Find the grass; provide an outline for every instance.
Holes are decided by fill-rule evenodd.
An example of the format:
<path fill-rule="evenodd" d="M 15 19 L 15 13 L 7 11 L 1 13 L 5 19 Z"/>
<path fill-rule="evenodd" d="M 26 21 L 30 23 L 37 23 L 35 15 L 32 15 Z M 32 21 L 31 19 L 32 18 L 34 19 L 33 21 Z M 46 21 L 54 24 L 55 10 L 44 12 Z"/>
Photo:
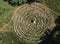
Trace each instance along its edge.
<path fill-rule="evenodd" d="M 1 32 L 1 28 L 10 21 L 11 17 L 12 17 L 12 13 L 13 13 L 15 7 L 13 6 L 12 6 L 6 2 L 2 0 L 0 0 L 0 44 L 23 44 L 19 42 L 21 41 L 17 38 L 17 36 L 12 32 L 12 28 L 11 31 L 9 31 L 5 30 L 5 32 Z M 60 0 L 46 0 L 46 2 L 45 2 L 47 6 L 48 6 L 57 13 L 60 14 Z M 43 3 L 43 0 L 37 0 L 39 1 Z M 7 29 L 10 30 L 10 28 Z M 34 44 L 35 44 L 35 43 L 34 42 Z"/>
<path fill-rule="evenodd" d="M 20 42 L 18 38 L 11 32 L 3 32 L 5 33 L 1 32 L 0 33 L 0 44 L 20 44 Z"/>
<path fill-rule="evenodd" d="M 1 0 L 0 1 L 0 28 L 1 28 L 6 24 L 10 21 L 12 14 L 14 10 L 14 7 L 9 4 L 8 3 Z M 4 29 L 5 31 L 5 32 L 1 32 L 1 29 L 0 30 L 0 44 L 20 44 L 20 42 L 18 38 L 13 34 L 14 33 L 10 31 L 9 33 L 8 31 Z M 6 31 L 7 31 L 8 32 L 6 32 Z"/>
<path fill-rule="evenodd" d="M 46 0 L 46 4 L 53 10 L 59 14 L 60 14 L 60 0 Z"/>
<path fill-rule="evenodd" d="M 15 7 L 13 7 L 6 2 L 2 1 L 0 1 L 0 29 L 2 27 L 9 22 L 12 15 L 13 9 Z"/>

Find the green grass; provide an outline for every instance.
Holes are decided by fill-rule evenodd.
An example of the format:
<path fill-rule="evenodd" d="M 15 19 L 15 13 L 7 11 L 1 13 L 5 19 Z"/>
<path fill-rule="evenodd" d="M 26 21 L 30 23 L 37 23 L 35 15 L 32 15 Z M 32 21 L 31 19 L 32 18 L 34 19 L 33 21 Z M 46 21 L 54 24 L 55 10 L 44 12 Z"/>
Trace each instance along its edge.
<path fill-rule="evenodd" d="M 15 7 L 13 7 L 6 2 L 0 0 L 0 29 L 2 27 L 9 22 L 12 15 L 13 9 Z"/>
<path fill-rule="evenodd" d="M 0 28 L 1 28 L 6 24 L 10 21 L 14 8 L 14 7 L 9 4 L 8 3 L 1 0 L 0 1 Z M 20 44 L 20 42 L 18 38 L 11 32 L 1 32 L 1 29 L 0 30 L 0 44 Z M 5 29 L 5 31 L 6 31 L 6 30 Z"/>
<path fill-rule="evenodd" d="M 20 42 L 18 38 L 11 32 L 3 32 L 5 33 L 1 32 L 0 33 L 0 44 L 20 44 Z"/>
<path fill-rule="evenodd" d="M 46 4 L 53 10 L 59 14 L 60 14 L 60 0 L 46 0 Z"/>

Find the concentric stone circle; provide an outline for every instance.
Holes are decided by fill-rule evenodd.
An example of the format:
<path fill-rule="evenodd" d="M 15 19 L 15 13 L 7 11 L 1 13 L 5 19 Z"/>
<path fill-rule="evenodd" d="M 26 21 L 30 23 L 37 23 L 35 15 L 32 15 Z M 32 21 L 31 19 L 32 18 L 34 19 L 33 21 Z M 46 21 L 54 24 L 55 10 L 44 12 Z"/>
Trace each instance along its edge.
<path fill-rule="evenodd" d="M 19 37 L 25 40 L 34 41 L 40 41 L 40 39 L 43 35 L 44 36 L 45 33 L 44 32 L 50 29 L 52 29 L 51 24 L 55 23 L 54 22 L 53 19 L 53 15 L 52 17 L 50 10 L 43 5 L 44 4 L 36 3 L 37 2 L 30 4 L 24 4 L 19 7 L 18 7 L 17 11 L 15 11 L 14 24 L 14 30 Z"/>

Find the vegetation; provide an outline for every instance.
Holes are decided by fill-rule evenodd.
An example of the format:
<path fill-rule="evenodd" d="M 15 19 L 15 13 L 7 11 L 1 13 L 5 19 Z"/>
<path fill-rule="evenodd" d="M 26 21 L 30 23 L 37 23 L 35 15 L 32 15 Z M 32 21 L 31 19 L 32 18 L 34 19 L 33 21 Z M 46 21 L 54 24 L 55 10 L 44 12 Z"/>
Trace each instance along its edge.
<path fill-rule="evenodd" d="M 25 3 L 29 3 L 27 2 L 31 1 L 31 0 L 0 0 L 0 44 L 25 44 L 23 42 L 21 43 L 19 39 L 17 37 L 13 32 L 1 32 L 1 28 L 10 21 L 10 20 L 12 16 L 12 14 L 16 6 L 17 8 L 17 6 Z M 59 26 L 56 26 L 54 29 L 56 30 L 52 32 L 53 34 L 52 34 L 48 36 L 47 37 L 47 41 L 46 39 L 41 43 L 38 44 L 46 44 L 44 43 L 49 44 L 60 44 L 60 25 L 59 21 L 57 22 Z M 40 3 L 44 3 L 50 8 L 56 12 L 58 14 L 60 14 L 60 0 L 32 0 L 32 1 L 33 3 L 35 1 Z M 60 19 L 60 17 L 58 18 L 56 19 Z M 4 30 L 5 30 L 5 29 L 4 28 Z M 10 30 L 10 29 L 9 28 L 9 30 Z M 53 33 L 53 32 L 54 32 L 55 33 Z M 51 36 L 52 36 L 52 37 L 51 38 Z M 52 43 L 53 42 L 55 43 Z"/>
<path fill-rule="evenodd" d="M 47 0 L 46 3 L 51 9 L 60 14 L 60 0 Z"/>
<path fill-rule="evenodd" d="M 14 6 L 19 5 L 23 3 L 27 2 L 27 0 L 3 0 L 6 1 L 10 4 Z"/>
<path fill-rule="evenodd" d="M 9 4 L 3 1 L 0 1 L 0 28 L 4 26 L 3 25 L 7 24 L 9 22 L 12 15 L 12 13 L 14 9 L 13 8 L 15 7 L 13 7 Z"/>
<path fill-rule="evenodd" d="M 58 13 L 60 14 L 60 0 L 3 0 L 6 1 L 10 4 L 14 6 L 20 5 L 24 3 L 35 2 L 46 3 L 46 5 L 47 5 L 52 9 Z"/>
<path fill-rule="evenodd" d="M 37 2 L 43 2 L 45 0 L 3 0 L 6 1 L 10 4 L 14 6 L 20 5 L 24 3 L 28 3 Z"/>

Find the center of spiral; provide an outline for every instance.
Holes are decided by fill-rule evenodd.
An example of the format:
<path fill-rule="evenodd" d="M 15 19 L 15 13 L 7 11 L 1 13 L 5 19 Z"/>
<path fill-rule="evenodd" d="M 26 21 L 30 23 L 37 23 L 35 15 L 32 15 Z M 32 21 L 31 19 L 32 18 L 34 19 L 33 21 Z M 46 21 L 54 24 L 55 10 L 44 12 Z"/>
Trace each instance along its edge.
<path fill-rule="evenodd" d="M 35 20 L 31 20 L 31 23 L 35 24 L 37 22 Z"/>

